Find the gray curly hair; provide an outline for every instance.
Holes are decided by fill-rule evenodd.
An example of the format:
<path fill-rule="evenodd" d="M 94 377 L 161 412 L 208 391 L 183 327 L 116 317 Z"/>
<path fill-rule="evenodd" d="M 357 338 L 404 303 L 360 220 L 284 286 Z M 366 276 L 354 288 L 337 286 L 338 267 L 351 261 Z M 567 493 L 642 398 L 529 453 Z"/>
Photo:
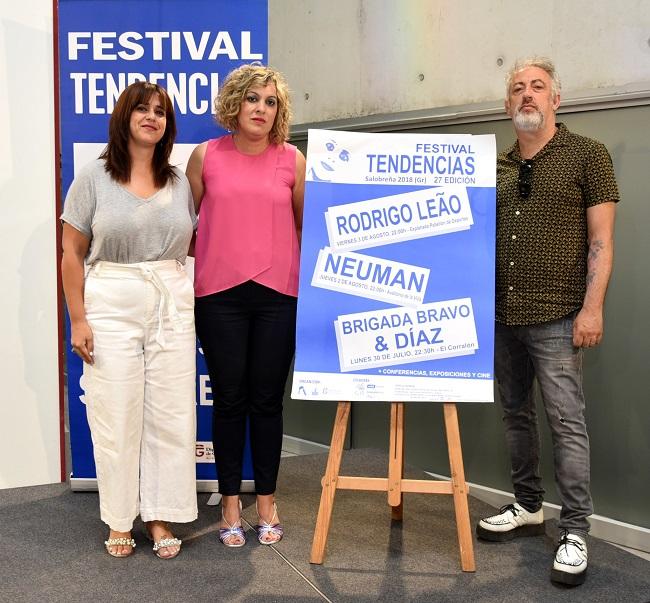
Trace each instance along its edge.
<path fill-rule="evenodd" d="M 552 84 L 552 92 L 554 97 L 560 93 L 561 89 L 561 82 L 553 61 L 547 57 L 537 56 L 532 56 L 516 60 L 512 68 L 507 73 L 505 78 L 506 92 L 506 99 L 509 95 L 511 86 L 515 75 L 519 72 L 529 67 L 536 67 L 545 71 L 550 77 Z"/>

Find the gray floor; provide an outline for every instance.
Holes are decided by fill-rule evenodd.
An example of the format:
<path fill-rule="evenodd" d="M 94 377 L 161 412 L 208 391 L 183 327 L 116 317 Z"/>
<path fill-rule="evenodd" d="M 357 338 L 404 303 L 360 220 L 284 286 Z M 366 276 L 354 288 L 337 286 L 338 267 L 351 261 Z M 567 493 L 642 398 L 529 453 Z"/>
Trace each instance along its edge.
<path fill-rule="evenodd" d="M 216 539 L 217 508 L 206 506 L 208 495 L 200 495 L 199 519 L 191 525 L 176 525 L 176 533 L 185 540 L 181 556 L 171 561 L 157 560 L 138 528 L 134 532 L 138 545 L 134 556 L 122 560 L 109 557 L 101 545 L 107 531 L 98 518 L 96 493 L 72 493 L 65 484 L 0 491 L 0 601 L 116 601 L 130 599 L 144 601 L 246 601 L 348 601 L 363 602 L 400 601 L 563 602 L 650 602 L 650 562 L 601 541 L 590 539 L 590 571 L 585 585 L 570 590 L 550 584 L 548 577 L 556 528 L 550 521 L 547 525 L 547 537 L 530 538 L 499 546 L 475 541 L 476 573 L 463 573 L 460 568 L 451 497 L 439 495 L 406 495 L 404 522 L 391 522 L 385 494 L 342 491 L 337 493 L 326 558 L 322 567 L 309 564 L 308 560 L 320 494 L 320 479 L 325 468 L 326 454 L 283 458 L 278 494 L 279 507 L 286 530 L 285 539 L 276 547 L 261 547 L 248 529 L 249 541 L 242 549 L 226 549 Z M 342 474 L 386 476 L 386 455 L 369 449 L 346 452 Z M 473 522 L 493 509 L 481 502 L 471 498 L 470 507 Z M 254 498 L 244 495 L 244 519 L 255 523 Z M 423 477 L 419 471 L 407 469 L 408 476 Z"/>

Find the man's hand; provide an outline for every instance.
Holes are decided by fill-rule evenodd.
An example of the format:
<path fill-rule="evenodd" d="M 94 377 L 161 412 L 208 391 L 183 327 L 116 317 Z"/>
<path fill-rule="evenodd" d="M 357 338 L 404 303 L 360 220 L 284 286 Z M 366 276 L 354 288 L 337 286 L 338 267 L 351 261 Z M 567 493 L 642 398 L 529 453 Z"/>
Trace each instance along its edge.
<path fill-rule="evenodd" d="M 601 342 L 603 334 L 603 316 L 602 309 L 598 310 L 593 310 L 583 307 L 576 316 L 573 326 L 573 345 L 576 347 L 595 347 Z"/>

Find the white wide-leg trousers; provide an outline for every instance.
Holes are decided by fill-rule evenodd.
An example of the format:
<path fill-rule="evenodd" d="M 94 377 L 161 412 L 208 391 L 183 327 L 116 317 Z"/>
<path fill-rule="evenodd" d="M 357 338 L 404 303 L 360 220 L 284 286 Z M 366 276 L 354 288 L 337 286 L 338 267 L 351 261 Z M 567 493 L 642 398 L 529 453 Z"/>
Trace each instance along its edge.
<path fill-rule="evenodd" d="M 195 467 L 196 422 L 195 413 L 195 383 L 196 350 L 193 308 L 194 304 L 193 286 L 182 265 L 173 260 L 127 264 L 98 262 L 90 269 L 85 282 L 86 315 L 94 336 L 94 365 L 84 364 L 85 400 L 93 444 L 100 501 L 101 519 L 115 531 L 129 531 L 138 513 L 144 521 L 158 520 L 187 523 L 197 518 Z"/>

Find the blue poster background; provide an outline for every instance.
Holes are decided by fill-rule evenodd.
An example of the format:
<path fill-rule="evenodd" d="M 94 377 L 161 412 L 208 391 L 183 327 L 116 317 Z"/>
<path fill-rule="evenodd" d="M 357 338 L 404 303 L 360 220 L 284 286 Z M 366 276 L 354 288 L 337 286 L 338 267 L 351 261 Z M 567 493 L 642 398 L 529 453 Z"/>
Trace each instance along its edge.
<path fill-rule="evenodd" d="M 268 53 L 268 0 L 136 0 L 60 0 L 58 10 L 59 20 L 61 157 L 62 191 L 64 197 L 74 177 L 76 156 L 78 169 L 81 159 L 96 158 L 106 142 L 113 97 L 135 79 L 155 80 L 169 91 L 175 106 L 178 132 L 172 162 L 182 168 L 195 144 L 222 134 L 212 116 L 213 99 L 217 84 L 236 66 L 256 60 L 266 63 Z M 90 433 L 88 428 L 81 385 L 82 361 L 66 346 L 67 380 L 73 479 L 83 480 L 96 478 Z M 216 473 L 211 457 L 211 390 L 201 350 L 197 346 L 197 479 L 214 481 Z M 253 476 L 248 444 L 244 461 L 244 480 L 250 480 Z M 69 320 L 66 314 L 66 327 L 69 334 Z"/>
<path fill-rule="evenodd" d="M 349 149 L 358 144 L 357 155 L 363 155 L 368 148 L 374 153 L 390 152 L 401 135 L 400 143 L 412 149 L 419 137 L 429 145 L 438 141 L 435 135 L 355 134 L 343 132 L 310 131 L 303 231 L 297 333 L 297 346 L 292 396 L 299 399 L 362 400 L 423 400 L 466 401 L 474 394 L 462 394 L 463 384 L 447 385 L 437 395 L 434 374 L 465 382 L 474 379 L 484 382 L 483 392 L 490 392 L 476 401 L 492 401 L 494 310 L 495 187 L 493 183 L 495 163 L 491 144 L 485 157 L 478 156 L 477 173 L 481 172 L 482 181 L 465 187 L 473 220 L 471 228 L 451 233 L 353 249 L 358 253 L 430 269 L 429 278 L 422 303 L 471 297 L 478 345 L 474 353 L 417 362 L 403 362 L 342 373 L 334 323 L 342 315 L 365 313 L 399 307 L 395 304 L 314 286 L 312 281 L 320 250 L 331 245 L 324 214 L 335 207 L 422 191 L 437 192 L 445 187 L 430 185 L 436 180 L 430 179 L 425 186 L 361 183 L 367 176 L 363 166 L 357 172 L 351 165 L 342 177 L 319 167 L 329 161 L 327 152 L 318 157 L 319 146 L 313 140 L 315 132 L 319 133 L 318 140 L 331 140 L 328 145 L 341 147 L 343 138 Z M 375 393 L 380 386 L 378 378 L 413 383 L 416 387 L 431 388 L 432 395 L 427 397 L 421 389 L 410 399 L 405 389 L 402 398 L 385 397 Z M 342 161 L 352 163 L 347 153 Z M 472 137 L 458 137 L 468 143 Z M 411 380 L 419 378 L 421 386 Z M 332 182 L 322 181 L 331 176 Z"/>

